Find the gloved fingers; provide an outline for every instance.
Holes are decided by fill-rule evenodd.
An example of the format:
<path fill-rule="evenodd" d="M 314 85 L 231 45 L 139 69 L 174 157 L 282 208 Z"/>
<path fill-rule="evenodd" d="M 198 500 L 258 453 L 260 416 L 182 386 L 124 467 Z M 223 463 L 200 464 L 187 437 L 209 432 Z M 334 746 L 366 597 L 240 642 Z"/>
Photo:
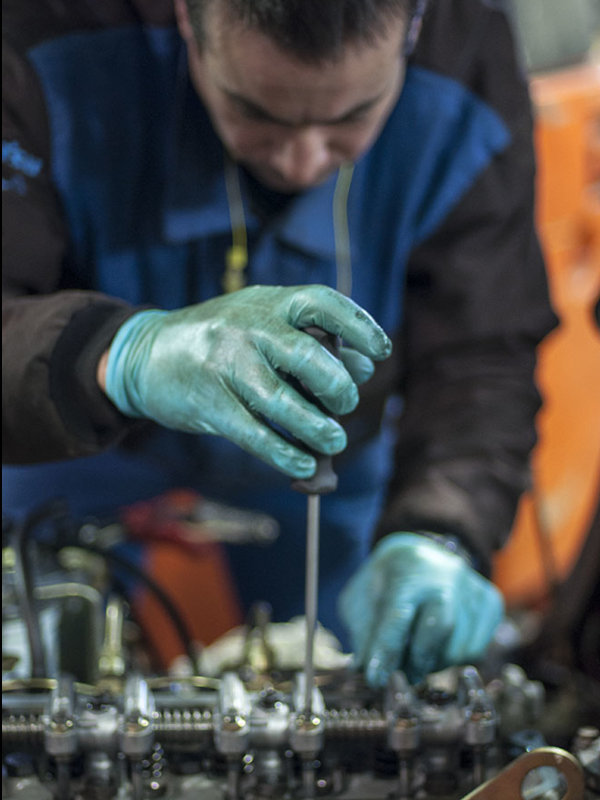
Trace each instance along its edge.
<path fill-rule="evenodd" d="M 268 365 L 259 363 L 243 372 L 243 382 L 232 387 L 240 396 L 253 413 L 263 417 L 286 431 L 298 440 L 316 452 L 331 455 L 341 452 L 347 444 L 346 433 L 341 425 L 300 394 L 294 387 L 277 375 Z"/>
<path fill-rule="evenodd" d="M 428 674 L 445 666 L 444 659 L 445 649 L 452 634 L 454 618 L 452 603 L 442 597 L 437 597 L 422 604 L 416 616 L 402 667 L 410 683 L 416 683 L 420 681 Z"/>
<path fill-rule="evenodd" d="M 315 473 L 316 461 L 314 457 L 298 448 L 278 434 L 250 411 L 235 397 L 230 397 L 224 392 L 220 402 L 220 413 L 214 419 L 209 429 L 201 422 L 198 429 L 225 436 L 245 450 L 292 478 L 309 478 Z"/>
<path fill-rule="evenodd" d="M 314 325 L 345 340 L 346 343 L 364 355 L 376 360 L 386 359 L 391 354 L 391 342 L 383 330 L 366 311 L 349 298 L 329 287 L 318 285 L 310 285 L 303 287 L 297 287 L 291 299 L 288 314 L 288 320 L 294 327 L 305 328 Z"/>
<path fill-rule="evenodd" d="M 371 359 L 359 353 L 354 349 L 350 348 L 341 347 L 339 351 L 339 357 L 342 362 L 356 384 L 361 385 L 370 379 L 374 372 L 374 365 Z"/>
<path fill-rule="evenodd" d="M 359 400 L 358 389 L 345 365 L 315 339 L 305 332 L 289 329 L 276 337 L 263 338 L 260 343 L 260 349 L 271 367 L 282 373 L 291 375 L 302 383 L 308 393 L 314 395 L 327 409 L 336 414 L 347 414 L 355 408 Z"/>
<path fill-rule="evenodd" d="M 503 615 L 503 603 L 501 595 L 493 585 L 479 576 L 474 576 L 478 579 L 470 587 L 470 591 L 464 593 L 462 600 L 462 606 L 457 614 L 454 630 L 446 649 L 446 664 L 470 663 L 479 660 L 484 654 Z"/>
<path fill-rule="evenodd" d="M 340 594 L 338 601 L 338 612 L 343 623 L 350 633 L 355 665 L 364 666 L 367 653 L 367 649 L 373 630 L 373 618 L 376 599 L 373 594 L 368 567 L 363 567 L 352 577 Z"/>
<path fill-rule="evenodd" d="M 405 654 L 415 615 L 415 604 L 410 596 L 404 596 L 400 593 L 388 590 L 387 596 L 377 610 L 374 627 L 364 661 L 366 682 L 373 688 L 385 687 L 392 672 L 404 663 Z"/>
<path fill-rule="evenodd" d="M 467 660 L 475 661 L 483 657 L 504 614 L 504 604 L 502 596 L 495 586 L 490 583 L 486 588 L 485 597 L 478 607 L 475 617 L 472 633 L 467 645 Z"/>

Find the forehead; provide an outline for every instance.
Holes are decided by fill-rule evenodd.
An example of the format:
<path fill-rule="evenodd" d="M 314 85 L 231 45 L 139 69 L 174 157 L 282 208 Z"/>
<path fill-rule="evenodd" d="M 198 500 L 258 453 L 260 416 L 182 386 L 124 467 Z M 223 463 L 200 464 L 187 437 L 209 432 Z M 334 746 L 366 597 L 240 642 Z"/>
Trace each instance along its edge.
<path fill-rule="evenodd" d="M 347 108 L 380 95 L 396 76 L 405 32 L 405 21 L 399 17 L 390 18 L 382 34 L 370 41 L 348 44 L 339 58 L 317 63 L 307 62 L 283 50 L 272 38 L 257 30 L 246 27 L 225 15 L 220 4 L 212 4 L 210 13 L 205 20 L 204 58 L 212 79 L 221 90 L 236 95 L 267 109 L 276 109 L 278 114 L 323 117 L 343 113 Z"/>

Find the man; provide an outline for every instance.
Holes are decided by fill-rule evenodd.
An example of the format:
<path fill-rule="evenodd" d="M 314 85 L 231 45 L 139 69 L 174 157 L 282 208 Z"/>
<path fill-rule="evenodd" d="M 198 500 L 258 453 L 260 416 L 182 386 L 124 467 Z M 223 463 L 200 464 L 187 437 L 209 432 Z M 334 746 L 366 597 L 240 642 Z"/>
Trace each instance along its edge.
<path fill-rule="evenodd" d="M 382 686 L 393 668 L 402 667 L 413 681 L 448 663 L 474 660 L 483 653 L 502 614 L 502 599 L 487 578 L 490 555 L 508 536 L 520 492 L 526 487 L 538 397 L 533 381 L 536 343 L 554 326 L 533 221 L 531 120 L 525 81 L 516 62 L 508 20 L 498 5 L 472 0 L 432 3 L 413 53 L 424 5 L 403 0 L 176 2 L 177 29 L 153 3 L 103 5 L 101 10 L 67 4 L 61 13 L 41 2 L 5 6 L 6 58 L 4 401 L 5 462 L 5 504 L 17 514 L 44 497 L 67 494 L 77 512 L 104 512 L 175 486 L 193 486 L 207 496 L 274 514 L 283 531 L 273 548 L 232 548 L 229 557 L 244 601 L 269 600 L 279 620 L 303 611 L 304 500 L 288 483 L 314 471 L 313 451 L 334 455 L 339 489 L 322 500 L 320 620 L 343 637 L 336 602 L 369 683 Z M 315 324 L 345 340 L 338 360 L 300 329 Z M 319 398 L 325 413 L 292 388 L 291 374 Z"/>

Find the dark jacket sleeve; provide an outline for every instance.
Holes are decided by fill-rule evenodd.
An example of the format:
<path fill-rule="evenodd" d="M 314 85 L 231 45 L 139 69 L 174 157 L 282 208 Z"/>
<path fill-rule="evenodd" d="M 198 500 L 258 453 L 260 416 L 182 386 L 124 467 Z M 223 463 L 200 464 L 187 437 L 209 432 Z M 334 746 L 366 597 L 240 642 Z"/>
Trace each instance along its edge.
<path fill-rule="evenodd" d="M 133 423 L 125 419 L 100 391 L 95 380 L 97 361 L 121 323 L 134 311 L 122 302 L 68 284 L 66 264 L 67 237 L 59 203 L 49 175 L 49 146 L 48 125 L 43 101 L 34 72 L 8 41 L 3 44 L 3 247 L 2 356 L 3 391 L 2 410 L 3 463 L 27 463 L 92 454 L 119 440 Z"/>
<path fill-rule="evenodd" d="M 395 475 L 376 538 L 393 531 L 423 529 L 457 536 L 470 549 L 482 571 L 487 572 L 491 553 L 505 543 L 512 526 L 519 497 L 530 484 L 529 456 L 536 440 L 535 416 L 541 402 L 535 383 L 536 349 L 542 338 L 557 324 L 550 305 L 545 270 L 534 226 L 534 184 L 535 170 L 531 113 L 526 80 L 519 67 L 507 18 L 490 4 L 471 1 L 436 4 L 437 12 L 424 28 L 419 52 L 424 65 L 448 71 L 498 111 L 511 131 L 512 143 L 488 167 L 432 236 L 413 251 L 408 272 L 405 330 L 400 344 L 404 366 L 402 389 L 404 406 L 399 420 Z"/>

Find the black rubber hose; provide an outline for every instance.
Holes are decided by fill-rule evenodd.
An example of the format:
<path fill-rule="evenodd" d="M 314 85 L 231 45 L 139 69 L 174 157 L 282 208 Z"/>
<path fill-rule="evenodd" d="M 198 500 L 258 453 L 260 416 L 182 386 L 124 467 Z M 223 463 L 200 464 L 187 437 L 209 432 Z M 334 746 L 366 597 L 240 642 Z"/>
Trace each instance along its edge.
<path fill-rule="evenodd" d="M 34 530 L 41 524 L 64 514 L 64 504 L 60 501 L 53 500 L 32 511 L 21 524 L 16 524 L 13 535 L 13 544 L 15 556 L 15 589 L 28 639 L 31 663 L 31 677 L 36 678 L 47 677 L 46 661 L 42 639 L 40 621 L 35 606 L 33 574 L 31 551 Z"/>
<path fill-rule="evenodd" d="M 144 570 L 128 559 L 110 550 L 90 544 L 77 542 L 77 547 L 99 555 L 108 561 L 124 569 L 141 582 L 156 598 L 160 603 L 170 620 L 184 648 L 185 653 L 190 660 L 195 672 L 197 672 L 196 654 L 193 645 L 193 638 L 186 622 L 169 596 Z"/>

